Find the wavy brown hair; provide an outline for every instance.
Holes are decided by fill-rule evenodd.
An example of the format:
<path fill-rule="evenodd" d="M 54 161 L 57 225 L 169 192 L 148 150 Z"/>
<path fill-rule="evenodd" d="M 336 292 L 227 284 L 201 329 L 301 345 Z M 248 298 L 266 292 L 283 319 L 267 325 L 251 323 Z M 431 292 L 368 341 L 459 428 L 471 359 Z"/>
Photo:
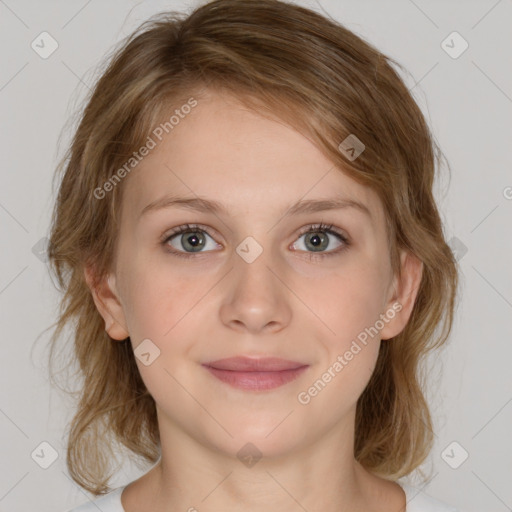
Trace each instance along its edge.
<path fill-rule="evenodd" d="M 70 340 L 61 353 L 69 352 L 65 368 L 76 367 L 73 379 L 79 378 L 78 390 L 72 393 L 77 403 L 67 439 L 67 466 L 74 481 L 97 496 L 111 490 L 108 484 L 113 472 L 114 446 L 123 446 L 143 464 L 155 463 L 161 454 L 155 403 L 139 375 L 129 338 L 119 343 L 109 337 L 84 277 L 84 268 L 91 265 L 99 281 L 111 270 L 115 255 L 123 180 L 100 200 L 94 194 L 144 143 L 165 114 L 191 96 L 200 99 L 203 88 L 227 91 L 258 112 L 279 117 L 312 139 L 340 171 L 376 191 L 384 205 L 393 270 L 400 276 L 399 251 L 406 248 L 423 263 L 422 280 L 408 324 L 398 336 L 382 342 L 375 371 L 357 404 L 354 456 L 366 469 L 387 479 L 396 479 L 416 469 L 426 458 L 433 444 L 432 420 L 424 394 L 422 364 L 427 353 L 445 343 L 452 328 L 459 270 L 445 238 L 433 191 L 434 179 L 443 157 L 415 100 L 394 67 L 404 68 L 342 25 L 304 7 L 276 0 L 215 0 L 189 13 L 162 12 L 142 24 L 113 51 L 86 102 L 70 145 L 54 176 L 60 180 L 48 246 L 49 265 L 63 295 L 50 346 L 50 378 L 56 383 L 52 362 L 56 355 L 56 343 L 67 324 L 71 324 Z M 351 162 L 337 147 L 350 134 L 355 134 L 367 147 L 359 157 Z"/>

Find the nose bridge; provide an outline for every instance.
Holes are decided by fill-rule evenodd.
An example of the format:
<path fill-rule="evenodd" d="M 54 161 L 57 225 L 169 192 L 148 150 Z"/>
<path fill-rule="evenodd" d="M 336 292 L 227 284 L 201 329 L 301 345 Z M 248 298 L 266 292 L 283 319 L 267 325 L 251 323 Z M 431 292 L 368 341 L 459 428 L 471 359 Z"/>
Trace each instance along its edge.
<path fill-rule="evenodd" d="M 272 260 L 272 252 L 270 248 L 267 249 L 253 237 L 249 236 L 242 240 L 236 248 L 233 257 L 233 270 L 229 283 L 230 289 L 222 306 L 221 316 L 224 323 L 229 324 L 244 325 L 246 329 L 255 332 L 269 325 L 282 327 L 289 317 L 289 309 L 281 281 L 273 274 L 278 273 L 279 263 Z"/>
<path fill-rule="evenodd" d="M 272 251 L 269 247 L 265 247 L 263 243 L 252 236 L 249 236 L 242 240 L 235 249 L 234 259 L 235 273 L 237 285 L 241 285 L 249 287 L 248 291 L 254 296 L 259 295 L 263 292 L 275 295 L 274 285 L 275 277 L 269 268 L 276 266 L 276 262 L 272 262 Z"/>

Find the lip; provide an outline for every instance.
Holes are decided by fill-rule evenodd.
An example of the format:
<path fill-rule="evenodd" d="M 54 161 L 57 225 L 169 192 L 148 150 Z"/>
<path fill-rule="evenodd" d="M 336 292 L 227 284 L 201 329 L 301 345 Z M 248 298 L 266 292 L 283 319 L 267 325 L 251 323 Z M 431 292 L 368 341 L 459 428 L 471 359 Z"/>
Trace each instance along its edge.
<path fill-rule="evenodd" d="M 256 391 L 274 389 L 294 380 L 302 374 L 309 366 L 303 363 L 277 358 L 252 358 L 241 356 L 223 359 L 202 364 L 212 375 L 221 381 L 237 389 Z"/>
<path fill-rule="evenodd" d="M 273 357 L 264 357 L 258 358 L 243 356 L 235 356 L 237 357 L 232 357 L 204 363 L 204 365 L 221 370 L 226 370 L 242 372 L 270 372 L 296 369 L 306 365 L 304 363 Z"/>

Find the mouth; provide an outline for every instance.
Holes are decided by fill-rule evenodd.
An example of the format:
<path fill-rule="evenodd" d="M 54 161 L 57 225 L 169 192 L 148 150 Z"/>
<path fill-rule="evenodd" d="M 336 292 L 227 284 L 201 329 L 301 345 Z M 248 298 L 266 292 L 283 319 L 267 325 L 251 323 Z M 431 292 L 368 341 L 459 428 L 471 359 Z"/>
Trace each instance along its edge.
<path fill-rule="evenodd" d="M 261 391 L 273 389 L 284 385 L 298 378 L 309 366 L 308 364 L 276 358 L 261 358 L 235 357 L 210 362 L 202 364 L 215 378 L 235 388 L 250 391 Z"/>

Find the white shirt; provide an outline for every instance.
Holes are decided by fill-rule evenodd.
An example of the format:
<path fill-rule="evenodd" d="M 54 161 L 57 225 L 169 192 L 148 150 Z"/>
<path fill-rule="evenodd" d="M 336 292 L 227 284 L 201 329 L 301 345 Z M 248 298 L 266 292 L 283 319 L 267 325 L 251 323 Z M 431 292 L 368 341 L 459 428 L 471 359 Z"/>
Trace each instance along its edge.
<path fill-rule="evenodd" d="M 406 512 L 458 512 L 456 508 L 447 505 L 431 497 L 414 487 L 403 483 L 397 482 L 403 488 L 406 495 Z M 115 488 L 109 493 L 94 500 L 81 505 L 67 512 L 98 512 L 99 509 L 103 512 L 125 512 L 121 502 L 121 494 L 126 486 Z"/>

